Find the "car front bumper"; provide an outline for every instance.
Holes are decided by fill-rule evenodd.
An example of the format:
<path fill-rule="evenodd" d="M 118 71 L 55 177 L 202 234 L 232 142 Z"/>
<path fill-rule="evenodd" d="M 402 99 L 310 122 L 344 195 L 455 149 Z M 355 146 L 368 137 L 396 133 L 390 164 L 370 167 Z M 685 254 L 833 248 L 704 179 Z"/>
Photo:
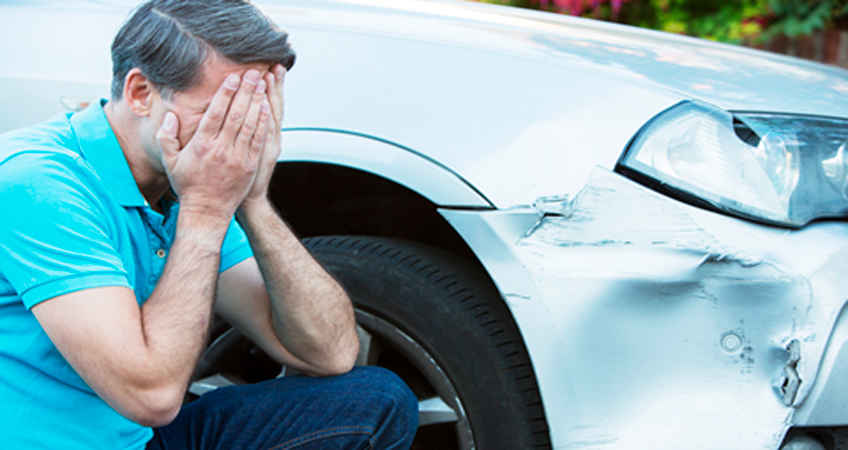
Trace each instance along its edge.
<path fill-rule="evenodd" d="M 682 204 L 607 170 L 597 167 L 583 189 L 572 197 L 544 198 L 532 205 L 501 211 L 441 210 L 442 214 L 466 240 L 493 278 L 523 334 L 536 371 L 555 447 L 605 449 L 710 448 L 777 448 L 790 425 L 848 424 L 847 403 L 829 400 L 837 392 L 848 392 L 848 318 L 837 322 L 848 295 L 848 226 L 840 222 L 818 223 L 797 231 L 764 226 Z"/>

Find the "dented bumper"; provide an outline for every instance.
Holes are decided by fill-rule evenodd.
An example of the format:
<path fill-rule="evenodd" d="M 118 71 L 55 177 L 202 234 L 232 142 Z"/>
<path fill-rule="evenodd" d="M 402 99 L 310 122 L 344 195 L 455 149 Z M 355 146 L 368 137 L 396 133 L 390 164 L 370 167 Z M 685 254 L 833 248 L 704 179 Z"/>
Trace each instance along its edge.
<path fill-rule="evenodd" d="M 659 194 L 614 173 L 597 167 L 582 190 L 569 198 L 542 199 L 532 206 L 502 211 L 442 211 L 491 273 L 525 338 L 538 378 L 556 449 L 755 448 L 776 449 L 798 413 L 799 422 L 814 426 L 826 416 L 830 422 L 848 424 L 848 408 L 824 402 L 836 392 L 848 392 L 848 321 L 835 328 L 848 294 L 848 225 L 822 222 L 797 231 L 763 226 L 689 206 Z"/>

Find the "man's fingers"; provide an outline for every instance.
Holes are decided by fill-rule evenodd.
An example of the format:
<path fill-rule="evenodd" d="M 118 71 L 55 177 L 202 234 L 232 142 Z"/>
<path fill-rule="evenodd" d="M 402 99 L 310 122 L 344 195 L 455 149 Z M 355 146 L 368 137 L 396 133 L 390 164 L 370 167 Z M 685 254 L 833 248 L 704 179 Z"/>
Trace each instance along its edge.
<path fill-rule="evenodd" d="M 265 148 L 265 144 L 268 136 L 268 131 L 271 114 L 271 108 L 266 96 L 263 95 L 263 100 L 260 108 L 260 112 L 255 133 L 254 133 L 250 147 L 250 158 L 255 161 L 259 161 L 262 152 Z"/>
<path fill-rule="evenodd" d="M 239 87 L 241 79 L 238 75 L 234 74 L 228 76 L 219 88 L 202 118 L 194 135 L 204 139 L 210 139 L 215 137 L 219 134 L 225 119 L 232 100 Z"/>
<path fill-rule="evenodd" d="M 265 103 L 267 102 L 265 93 L 267 85 L 265 79 L 260 79 L 257 84 L 243 122 L 236 138 L 236 148 L 243 148 L 245 152 L 249 154 L 249 157 L 253 158 L 251 145 L 255 135 L 260 133 L 259 129 L 259 123 Z"/>
<path fill-rule="evenodd" d="M 233 142 L 238 135 L 247 116 L 253 100 L 254 94 L 261 78 L 259 72 L 254 69 L 250 69 L 243 75 L 240 87 L 231 102 L 230 107 L 223 125 L 221 129 L 220 137 L 226 142 Z"/>
<path fill-rule="evenodd" d="M 285 74 L 285 70 L 282 65 L 278 64 L 265 76 L 269 86 L 268 95 L 272 110 L 273 119 L 277 126 L 281 126 L 282 122 L 283 108 L 283 91 L 282 86 Z"/>
<path fill-rule="evenodd" d="M 171 159 L 180 151 L 180 144 L 178 140 L 179 125 L 177 116 L 172 112 L 168 111 L 165 115 L 162 124 L 156 134 L 156 138 L 162 152 L 163 157 L 166 159 Z"/>

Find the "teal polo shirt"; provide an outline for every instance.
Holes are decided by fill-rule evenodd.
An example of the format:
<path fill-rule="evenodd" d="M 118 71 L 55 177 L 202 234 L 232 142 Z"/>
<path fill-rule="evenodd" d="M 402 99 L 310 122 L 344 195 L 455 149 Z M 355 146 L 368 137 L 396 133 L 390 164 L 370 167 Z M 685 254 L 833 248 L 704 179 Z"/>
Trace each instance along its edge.
<path fill-rule="evenodd" d="M 175 235 L 179 203 L 163 200 L 164 216 L 151 209 L 139 191 L 100 102 L 79 113 L 59 115 L 40 125 L 0 135 L 0 202 L 3 212 L 0 222 L 0 447 L 20 449 L 141 449 L 152 436 L 152 431 L 121 416 L 92 391 L 57 350 L 30 311 L 34 305 L 57 296 L 84 289 L 107 286 L 125 286 L 133 289 L 140 305 L 150 296 L 162 272 Z M 221 272 L 253 255 L 242 228 L 233 220 L 222 247 Z"/>

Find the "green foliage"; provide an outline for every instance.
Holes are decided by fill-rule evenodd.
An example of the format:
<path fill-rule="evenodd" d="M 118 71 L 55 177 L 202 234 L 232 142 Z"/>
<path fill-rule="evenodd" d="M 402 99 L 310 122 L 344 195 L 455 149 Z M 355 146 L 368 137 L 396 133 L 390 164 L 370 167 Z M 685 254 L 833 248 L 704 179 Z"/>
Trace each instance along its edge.
<path fill-rule="evenodd" d="M 752 41 L 764 31 L 765 21 L 761 19 L 765 14 L 767 0 L 649 0 L 630 4 L 622 11 L 622 18 L 629 23 L 674 33 L 684 34 L 726 42 L 740 43 Z M 631 6 L 635 7 L 638 3 L 640 7 L 635 9 L 640 15 L 630 15 Z"/>
<path fill-rule="evenodd" d="M 823 30 L 834 25 L 834 21 L 841 16 L 848 14 L 848 0 L 769 0 L 768 3 L 774 18 L 765 33 L 766 37 L 782 34 L 790 37 L 807 36 L 814 32 Z"/>
<path fill-rule="evenodd" d="M 731 43 L 757 43 L 783 34 L 791 38 L 805 36 L 848 22 L 848 0 L 593 0 L 582 0 L 584 6 L 583 15 L 606 20 L 611 20 L 674 33 L 684 34 Z M 574 11 L 557 5 L 575 3 L 581 0 L 480 0 L 495 3 L 560 12 Z"/>

